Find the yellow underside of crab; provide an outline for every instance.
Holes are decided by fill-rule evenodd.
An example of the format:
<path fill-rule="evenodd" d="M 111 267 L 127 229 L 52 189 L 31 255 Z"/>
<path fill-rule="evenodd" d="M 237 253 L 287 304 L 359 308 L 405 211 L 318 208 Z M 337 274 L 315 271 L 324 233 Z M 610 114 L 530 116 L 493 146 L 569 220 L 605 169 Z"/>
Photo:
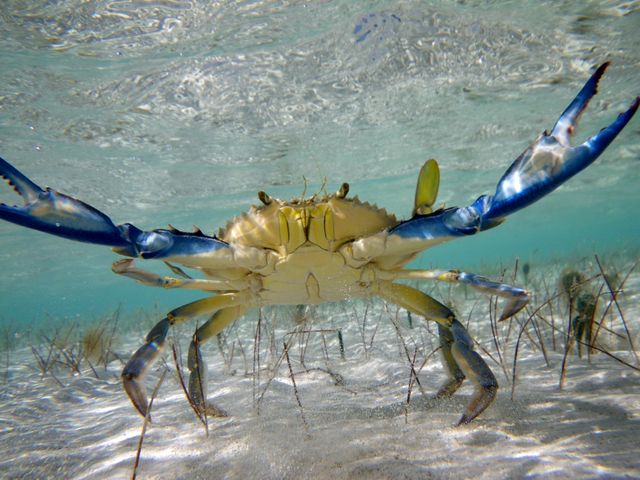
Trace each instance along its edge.
<path fill-rule="evenodd" d="M 359 262 L 354 262 L 349 247 L 350 242 L 382 231 L 397 224 L 395 217 L 382 210 L 356 199 L 346 199 L 332 196 L 327 198 L 307 200 L 295 203 L 272 199 L 268 205 L 256 208 L 234 219 L 220 235 L 221 239 L 231 244 L 266 250 L 267 264 L 264 268 L 253 270 L 260 276 L 262 285 L 258 294 L 261 304 L 314 304 L 366 295 L 366 285 L 361 279 L 363 271 Z M 225 274 L 217 269 L 215 275 Z"/>

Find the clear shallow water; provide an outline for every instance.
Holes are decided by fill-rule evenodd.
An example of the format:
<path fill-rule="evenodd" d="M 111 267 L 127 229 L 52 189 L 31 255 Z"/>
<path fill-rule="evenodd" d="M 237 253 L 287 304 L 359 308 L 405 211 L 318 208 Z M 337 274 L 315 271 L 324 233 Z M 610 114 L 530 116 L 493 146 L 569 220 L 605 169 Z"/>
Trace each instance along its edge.
<path fill-rule="evenodd" d="M 504 169 L 545 128 L 549 128 L 597 64 L 609 59 L 613 64 L 577 135 L 580 140 L 607 124 L 637 95 L 640 40 L 637 2 L 534 3 L 524 8 L 521 3 L 447 2 L 297 2 L 63 2 L 31 5 L 8 1 L 1 8 L 0 130 L 3 156 L 40 182 L 82 199 L 107 212 L 117 222 L 130 221 L 148 230 L 170 224 L 188 230 L 194 223 L 210 233 L 255 201 L 257 190 L 285 197 L 301 194 L 303 175 L 317 189 L 326 177 L 330 189 L 348 180 L 353 192 L 402 216 L 409 215 L 417 171 L 426 158 L 438 158 L 442 169 L 440 201 L 447 205 L 466 204 L 482 193 L 491 193 Z M 597 163 L 557 193 L 513 218 L 500 229 L 424 253 L 422 263 L 469 269 L 499 259 L 551 257 L 637 246 L 640 223 L 632 213 L 640 207 L 637 191 L 640 145 L 636 120 Z M 110 254 L 95 247 L 71 244 L 1 224 L 0 257 L 3 267 L 0 308 L 14 318 L 37 318 L 47 311 L 54 315 L 104 311 L 118 301 L 127 306 L 175 305 L 173 298 L 130 285 L 109 273 Z M 3 187 L 0 200 L 14 202 L 13 193 Z"/>
<path fill-rule="evenodd" d="M 36 3 L 5 1 L 0 8 L 0 154 L 38 182 L 82 199 L 108 213 L 117 223 L 130 221 L 147 230 L 171 224 L 186 230 L 195 224 L 210 233 L 255 202 L 258 189 L 283 198 L 301 194 L 305 176 L 314 190 L 326 179 L 331 190 L 347 180 L 353 193 L 405 217 L 410 214 L 417 172 L 425 158 L 437 158 L 443 170 L 439 201 L 452 205 L 467 204 L 481 194 L 491 193 L 505 168 L 544 129 L 550 127 L 599 62 L 613 62 L 577 133 L 578 142 L 608 123 L 640 93 L 640 2 L 415 2 L 88 2 L 72 1 Z M 637 258 L 640 221 L 635 213 L 639 208 L 640 123 L 636 118 L 597 163 L 551 196 L 511 218 L 500 228 L 427 251 L 418 260 L 421 265 L 494 273 L 498 264 L 511 265 L 515 256 L 537 268 L 542 261 L 566 264 L 576 258 L 624 251 L 631 261 Z M 0 320 L 13 331 L 63 323 L 62 316 L 85 324 L 121 305 L 127 313 L 138 307 L 161 312 L 198 297 L 192 293 L 166 292 L 140 286 L 110 273 L 113 254 L 98 247 L 73 243 L 0 223 Z M 11 189 L 0 187 L 0 201 L 15 202 Z"/>
<path fill-rule="evenodd" d="M 577 135 L 581 140 L 607 123 L 637 95 L 640 40 L 637 2 L 534 3 L 524 8 L 521 3 L 379 2 L 154 2 L 63 2 L 31 5 L 8 1 L 1 8 L 0 130 L 3 155 L 39 182 L 82 199 L 106 211 L 117 222 L 131 221 L 144 228 L 162 227 L 169 223 L 188 230 L 194 223 L 210 233 L 255 201 L 255 192 L 262 189 L 282 197 L 300 195 L 303 175 L 317 189 L 326 177 L 329 189 L 349 180 L 353 192 L 402 216 L 409 214 L 417 171 L 425 158 L 438 158 L 442 169 L 440 201 L 448 205 L 466 204 L 482 193 L 491 193 L 504 169 L 545 128 L 549 128 L 596 64 L 609 60 L 614 62 Z M 636 120 L 596 164 L 551 197 L 521 213 L 497 230 L 424 253 L 423 263 L 468 269 L 486 262 L 575 253 L 591 255 L 593 251 L 637 246 L 640 223 L 632 212 L 639 208 L 638 184 L 639 128 Z M 103 311 L 119 301 L 127 306 L 174 305 L 174 300 L 112 277 L 108 269 L 112 255 L 95 247 L 71 244 L 1 224 L 0 257 L 2 268 L 0 307 L 11 318 L 33 319 L 47 313 L 72 315 Z M 3 187 L 0 200 L 14 202 L 13 193 Z"/>

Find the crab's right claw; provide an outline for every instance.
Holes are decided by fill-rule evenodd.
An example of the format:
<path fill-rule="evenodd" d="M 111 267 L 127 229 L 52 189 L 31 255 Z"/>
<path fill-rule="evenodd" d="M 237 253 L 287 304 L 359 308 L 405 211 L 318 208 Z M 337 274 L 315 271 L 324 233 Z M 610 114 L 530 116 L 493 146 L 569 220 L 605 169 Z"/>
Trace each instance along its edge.
<path fill-rule="evenodd" d="M 576 128 L 582 114 L 591 99 L 597 92 L 598 83 L 609 63 L 605 63 L 597 69 L 578 94 L 558 119 L 550 134 L 545 132 L 528 148 L 516 160 L 505 173 L 499 182 L 494 196 L 482 197 L 476 203 L 485 203 L 482 207 L 482 229 L 489 228 L 501 222 L 508 215 L 535 202 L 593 163 L 623 129 L 635 114 L 640 104 L 640 97 L 636 97 L 628 109 L 619 115 L 613 123 L 575 148 L 570 145 L 570 138 Z"/>
<path fill-rule="evenodd" d="M 208 236 L 199 231 L 193 233 L 162 229 L 144 231 L 129 223 L 115 225 L 107 215 L 95 208 L 79 200 L 55 191 L 49 188 L 43 189 L 6 161 L 0 158 L 0 176 L 10 184 L 23 201 L 24 206 L 10 206 L 0 203 L 0 218 L 29 228 L 77 241 L 110 246 L 119 254 L 134 257 L 165 259 L 190 257 L 210 254 L 220 249 L 229 248 L 228 244 L 214 237 Z"/>
<path fill-rule="evenodd" d="M 116 247 L 125 247 L 129 243 L 122 238 L 121 231 L 106 215 L 88 204 L 50 189 L 42 189 L 9 163 L 0 158 L 0 174 L 14 189 L 24 202 L 24 206 L 9 206 L 5 204 L 0 204 L 0 218 L 23 226 L 70 239 Z"/>

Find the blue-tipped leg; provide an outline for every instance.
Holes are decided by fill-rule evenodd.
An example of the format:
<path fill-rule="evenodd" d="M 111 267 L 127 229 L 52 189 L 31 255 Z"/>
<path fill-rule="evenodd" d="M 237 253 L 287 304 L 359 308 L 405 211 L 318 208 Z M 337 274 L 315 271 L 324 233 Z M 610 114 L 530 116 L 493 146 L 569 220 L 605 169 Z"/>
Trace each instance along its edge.
<path fill-rule="evenodd" d="M 206 235 L 199 231 L 193 233 L 162 229 L 150 231 L 143 231 L 130 224 L 115 225 L 109 217 L 95 208 L 81 201 L 48 188 L 43 189 L 6 161 L 0 158 L 0 174 L 14 189 L 24 202 L 24 206 L 10 206 L 0 203 L 0 219 L 58 236 L 78 241 L 109 246 L 122 255 L 147 258 L 162 258 L 198 255 L 229 247 L 227 243 Z"/>
<path fill-rule="evenodd" d="M 465 272 L 458 272 L 458 281 L 486 294 L 500 296 L 507 300 L 499 320 L 500 321 L 506 320 L 516 314 L 526 306 L 529 300 L 529 294 L 526 290 L 506 284 L 492 281 L 486 278 L 476 274 Z"/>
<path fill-rule="evenodd" d="M 474 392 L 472 397 L 456 426 L 468 424 L 484 411 L 495 399 L 498 389 L 498 383 L 492 371 L 473 347 L 473 341 L 463 325 L 458 320 L 453 319 L 449 328 L 438 325 L 443 364 L 449 376 L 448 381 L 437 391 L 436 398 L 449 398 L 456 392 L 467 377 L 474 385 Z"/>
<path fill-rule="evenodd" d="M 598 82 L 609 64 L 605 64 L 599 67 L 557 121 L 551 133 L 545 132 L 515 160 L 498 183 L 495 194 L 480 196 L 471 206 L 460 208 L 452 208 L 424 216 L 418 215 L 390 230 L 390 234 L 398 235 L 404 238 L 412 238 L 443 241 L 460 236 L 468 235 L 491 228 L 501 223 L 508 215 L 533 203 L 549 193 L 594 162 L 624 128 L 634 115 L 640 104 L 640 97 L 636 97 L 628 109 L 619 115 L 613 123 L 577 147 L 571 147 L 569 141 L 583 112 L 591 99 L 597 92 Z"/>
<path fill-rule="evenodd" d="M 450 329 L 450 333 L 453 340 L 450 347 L 452 357 L 464 375 L 472 381 L 475 386 L 474 393 L 462 416 L 458 421 L 457 426 L 469 423 L 487 408 L 494 401 L 498 388 L 498 383 L 492 371 L 480 356 L 473 348 L 473 341 L 464 327 L 458 320 L 453 320 Z"/>
<path fill-rule="evenodd" d="M 168 331 L 171 325 L 170 321 L 165 317 L 148 333 L 145 344 L 137 350 L 127 363 L 124 368 L 121 375 L 124 389 L 135 407 L 142 416 L 147 416 L 148 402 L 146 392 L 142 381 L 143 377 L 159 356 L 163 348 Z"/>

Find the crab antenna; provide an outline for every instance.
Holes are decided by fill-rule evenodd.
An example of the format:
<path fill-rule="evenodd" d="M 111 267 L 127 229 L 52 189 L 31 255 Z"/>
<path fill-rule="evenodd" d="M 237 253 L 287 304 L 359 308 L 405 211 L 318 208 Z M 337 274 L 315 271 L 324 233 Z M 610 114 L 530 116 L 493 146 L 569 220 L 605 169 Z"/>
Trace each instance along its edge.
<path fill-rule="evenodd" d="M 319 193 L 323 193 L 326 195 L 328 195 L 326 190 L 327 180 L 327 176 L 323 177 L 322 183 L 320 188 Z M 315 198 L 315 195 L 314 196 Z"/>

